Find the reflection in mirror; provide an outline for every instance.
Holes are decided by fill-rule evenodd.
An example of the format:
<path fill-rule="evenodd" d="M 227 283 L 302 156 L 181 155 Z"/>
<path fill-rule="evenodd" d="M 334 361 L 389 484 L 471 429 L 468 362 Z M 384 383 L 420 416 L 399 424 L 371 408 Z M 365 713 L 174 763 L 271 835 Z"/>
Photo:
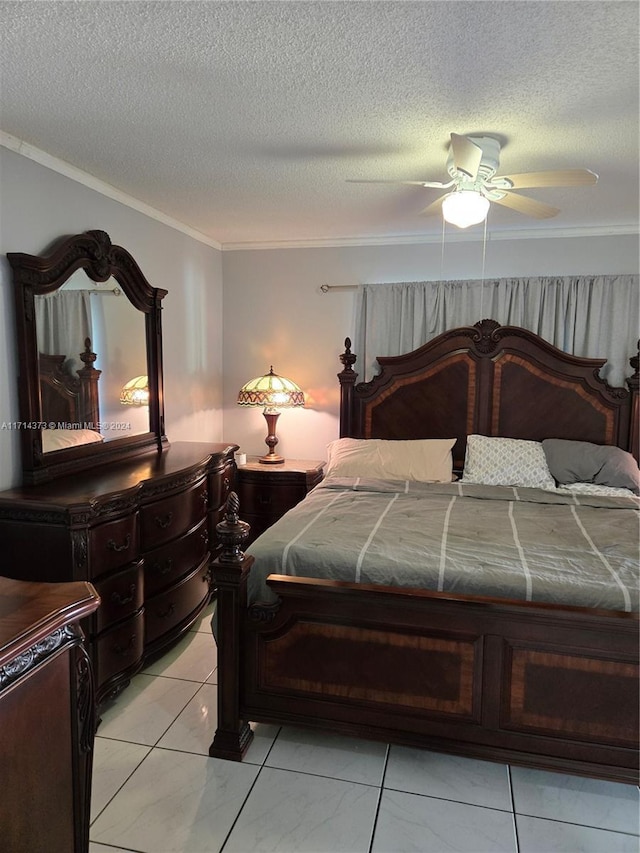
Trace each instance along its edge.
<path fill-rule="evenodd" d="M 35 296 L 36 331 L 40 358 L 41 387 L 44 374 L 50 372 L 51 358 L 43 361 L 42 355 L 56 358 L 58 368 L 64 376 L 60 378 L 72 388 L 83 379 L 85 341 L 89 341 L 89 348 L 96 355 L 92 367 L 100 372 L 97 383 L 98 393 L 98 410 L 77 412 L 80 427 L 98 432 L 103 441 L 146 433 L 150 430 L 148 406 L 123 407 L 120 401 L 121 389 L 130 378 L 147 372 L 145 329 L 145 316 L 130 303 L 113 277 L 103 282 L 93 282 L 80 268 L 54 293 Z M 60 424 L 54 396 L 42 389 L 42 421 Z M 63 436 L 43 435 L 43 452 L 59 449 Z M 81 439 L 80 434 L 64 437 L 65 445 Z"/>
<path fill-rule="evenodd" d="M 21 373 L 18 384 L 24 484 L 37 484 L 152 451 L 162 452 L 168 444 L 164 427 L 161 302 L 168 291 L 151 286 L 129 251 L 112 243 L 107 232 L 95 230 L 62 238 L 45 254 L 6 253 L 13 271 L 17 332 L 18 361 Z M 120 399 L 122 388 L 133 377 L 147 376 L 148 405 L 122 406 Z"/>

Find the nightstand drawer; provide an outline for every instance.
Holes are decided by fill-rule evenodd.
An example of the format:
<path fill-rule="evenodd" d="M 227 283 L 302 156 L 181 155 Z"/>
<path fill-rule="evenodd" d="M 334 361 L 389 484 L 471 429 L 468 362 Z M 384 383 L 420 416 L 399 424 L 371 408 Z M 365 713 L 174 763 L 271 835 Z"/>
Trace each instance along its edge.
<path fill-rule="evenodd" d="M 305 484 L 296 484 L 278 483 L 277 487 L 267 482 L 256 483 L 252 482 L 240 483 L 238 487 L 238 496 L 240 503 L 240 509 L 241 517 L 243 506 L 250 512 L 279 517 L 305 497 L 307 490 Z"/>
<path fill-rule="evenodd" d="M 239 499 L 240 518 L 251 525 L 251 530 L 247 545 L 288 511 L 305 498 L 308 492 L 322 480 L 324 463 L 306 460 L 289 460 L 273 465 L 260 463 L 256 458 L 250 458 L 247 463 L 237 468 L 235 488 Z"/>

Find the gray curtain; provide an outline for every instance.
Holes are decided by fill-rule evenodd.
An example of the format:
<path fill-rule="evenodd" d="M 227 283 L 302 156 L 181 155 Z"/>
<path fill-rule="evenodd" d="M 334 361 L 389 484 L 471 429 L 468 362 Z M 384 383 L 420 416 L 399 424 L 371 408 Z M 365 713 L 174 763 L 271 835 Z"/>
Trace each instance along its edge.
<path fill-rule="evenodd" d="M 90 293 L 86 291 L 70 290 L 60 290 L 51 295 L 35 297 L 37 339 L 39 352 L 55 355 L 66 355 L 67 359 L 64 364 L 64 369 L 75 378 L 77 370 L 84 367 L 79 357 L 85 348 L 83 343 L 87 337 L 92 338 L 92 331 Z"/>
<path fill-rule="evenodd" d="M 412 351 L 448 329 L 470 325 L 482 319 L 493 319 L 503 325 L 520 326 L 534 332 L 564 351 L 580 356 L 608 359 L 600 374 L 612 386 L 624 385 L 624 379 L 632 373 L 627 360 L 635 353 L 640 331 L 639 277 L 635 275 L 602 276 L 539 277 L 360 285 L 357 296 L 355 341 L 353 351 L 359 356 L 356 366 L 360 380 L 368 380 L 377 372 L 376 357 Z"/>

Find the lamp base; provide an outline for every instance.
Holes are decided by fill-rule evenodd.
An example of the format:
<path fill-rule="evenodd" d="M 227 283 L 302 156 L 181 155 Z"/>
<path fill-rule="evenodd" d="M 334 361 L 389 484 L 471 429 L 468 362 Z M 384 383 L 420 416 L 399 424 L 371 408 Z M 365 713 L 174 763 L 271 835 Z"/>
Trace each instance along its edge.
<path fill-rule="evenodd" d="M 263 414 L 268 426 L 268 434 L 265 441 L 269 449 L 269 453 L 259 458 L 259 462 L 265 464 L 278 464 L 284 462 L 284 458 L 275 454 L 274 449 L 278 442 L 276 434 L 276 424 L 280 413 L 274 409 L 265 408 Z"/>
<path fill-rule="evenodd" d="M 259 457 L 258 462 L 264 464 L 279 464 L 285 462 L 284 458 L 275 454 L 269 454 L 262 457 Z"/>

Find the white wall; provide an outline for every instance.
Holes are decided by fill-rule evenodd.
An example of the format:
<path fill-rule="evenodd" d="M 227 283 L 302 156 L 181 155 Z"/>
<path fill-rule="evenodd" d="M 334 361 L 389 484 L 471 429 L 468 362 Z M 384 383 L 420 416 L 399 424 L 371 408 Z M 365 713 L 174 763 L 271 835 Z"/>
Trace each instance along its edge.
<path fill-rule="evenodd" d="M 266 425 L 261 410 L 239 408 L 234 401 L 241 384 L 270 368 L 294 380 L 308 393 L 306 409 L 284 411 L 278 423 L 279 451 L 289 457 L 324 459 L 326 444 L 338 436 L 338 370 L 345 336 L 353 334 L 353 292 L 320 293 L 321 284 L 479 278 L 482 270 L 482 242 L 465 240 L 446 243 L 443 263 L 441 246 L 437 243 L 362 247 L 219 251 L 0 146 L 0 459 L 0 490 L 20 482 L 19 436 L 1 425 L 18 419 L 13 294 L 6 252 L 17 251 L 39 254 L 58 237 L 96 228 L 107 231 L 114 242 L 130 250 L 152 285 L 168 289 L 163 309 L 166 430 L 170 440 L 222 440 L 240 444 L 248 454 L 265 452 Z M 638 241 L 636 236 L 490 240 L 486 249 L 485 272 L 486 277 L 638 272 Z"/>
<path fill-rule="evenodd" d="M 323 283 L 337 285 L 447 279 L 476 279 L 482 276 L 482 243 L 478 240 L 446 243 L 443 263 L 440 243 L 336 248 L 223 251 L 224 311 L 223 361 L 224 365 L 224 440 L 236 442 L 249 454 L 265 452 L 266 425 L 260 409 L 246 409 L 235 404 L 236 394 L 244 382 L 267 371 L 272 363 L 274 370 L 297 382 L 309 396 L 305 410 L 284 410 L 278 422 L 279 452 L 288 457 L 324 459 L 326 444 L 338 436 L 338 384 L 336 376 L 341 367 L 338 357 L 343 350 L 344 337 L 354 334 L 354 297 L 352 292 L 320 292 Z M 485 277 L 548 275 L 638 273 L 638 240 L 635 235 L 573 238 L 499 239 L 487 242 Z"/>
<path fill-rule="evenodd" d="M 114 244 L 121 245 L 131 253 L 152 285 L 169 291 L 163 302 L 164 363 L 166 430 L 170 440 L 222 441 L 222 273 L 221 252 L 10 150 L 0 146 L 0 490 L 20 483 L 19 437 L 15 431 L 3 429 L 1 425 L 18 420 L 17 393 L 17 375 L 13 291 L 9 266 L 5 256 L 7 252 L 43 253 L 55 239 L 93 229 L 106 230 Z"/>

